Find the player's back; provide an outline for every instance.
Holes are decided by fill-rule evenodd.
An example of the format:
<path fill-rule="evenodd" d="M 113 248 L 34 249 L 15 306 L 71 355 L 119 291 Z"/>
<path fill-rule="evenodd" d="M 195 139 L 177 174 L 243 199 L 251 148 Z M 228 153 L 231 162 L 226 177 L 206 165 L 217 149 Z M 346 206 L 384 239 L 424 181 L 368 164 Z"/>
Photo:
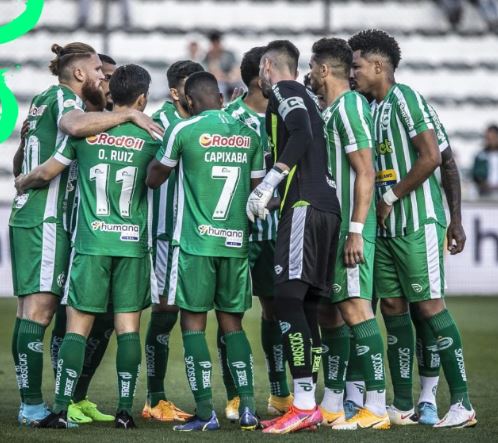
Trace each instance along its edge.
<path fill-rule="evenodd" d="M 64 141 L 68 136 L 58 129 L 58 121 L 65 113 L 75 109 L 83 109 L 83 102 L 74 92 L 64 85 L 54 85 L 33 98 L 28 114 L 29 127 L 24 144 L 24 158 L 21 173 L 26 174 L 50 158 L 54 153 L 58 145 Z M 55 177 L 47 187 L 29 190 L 14 199 L 10 222 L 11 226 L 26 227 L 34 227 L 45 221 L 50 222 L 59 221 L 64 191 L 67 180 L 67 172 Z"/>
<path fill-rule="evenodd" d="M 305 87 L 296 81 L 281 81 L 272 87 L 267 113 L 266 129 L 272 141 L 274 162 L 278 162 L 290 136 L 289 132 L 284 121 L 288 114 L 297 108 L 304 108 L 308 113 L 312 140 L 303 157 L 291 170 L 286 180 L 280 185 L 279 190 L 282 199 L 281 211 L 285 211 L 296 204 L 307 203 L 320 210 L 340 215 L 340 209 L 336 194 L 334 181 L 331 174 L 325 127 L 320 111 L 315 102 Z M 303 121 L 303 125 L 307 123 Z"/>
<path fill-rule="evenodd" d="M 247 255 L 248 225 L 245 209 L 246 202 L 251 188 L 251 174 L 258 170 L 258 178 L 264 175 L 264 167 L 263 154 L 257 133 L 221 110 L 207 110 L 194 117 L 178 123 L 166 133 L 165 157 L 178 162 L 178 212 L 174 234 L 174 241 L 190 254 L 212 256 L 242 257 Z"/>
<path fill-rule="evenodd" d="M 150 244 L 149 221 L 149 214 L 151 210 L 149 203 L 148 189 L 145 183 L 148 163 L 154 158 L 160 144 L 151 138 L 147 132 L 131 123 L 126 123 L 85 139 L 70 139 L 67 146 L 59 149 L 58 154 L 69 159 L 78 161 L 78 181 L 79 195 L 77 219 L 77 227 L 73 235 L 74 244 L 77 252 L 92 255 L 142 257 L 149 249 Z"/>

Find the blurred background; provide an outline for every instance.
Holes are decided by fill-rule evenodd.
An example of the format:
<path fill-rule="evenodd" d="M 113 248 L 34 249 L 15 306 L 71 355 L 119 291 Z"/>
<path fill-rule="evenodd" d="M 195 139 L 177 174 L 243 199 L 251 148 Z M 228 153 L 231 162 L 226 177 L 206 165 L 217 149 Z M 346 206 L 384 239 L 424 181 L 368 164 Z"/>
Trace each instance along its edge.
<path fill-rule="evenodd" d="M 447 259 L 448 292 L 455 294 L 498 294 L 498 125 L 498 2 L 494 0 L 392 0 L 388 1 L 374 0 L 337 1 L 325 0 L 267 0 L 261 1 L 175 0 L 46 0 L 42 18 L 34 30 L 15 41 L 0 46 L 0 68 L 10 68 L 6 76 L 8 84 L 19 100 L 20 112 L 16 132 L 0 147 L 0 295 L 11 295 L 10 264 L 8 241 L 8 219 L 13 195 L 12 157 L 19 143 L 19 131 L 32 97 L 56 81 L 49 73 L 47 67 L 52 55 L 50 48 L 53 43 L 63 45 L 73 41 L 81 41 L 114 58 L 118 65 L 133 62 L 148 68 L 153 80 L 147 113 L 155 112 L 167 97 L 166 69 L 175 60 L 188 58 L 198 61 L 217 76 L 228 100 L 234 87 L 240 86 L 239 65 L 242 54 L 253 46 L 261 46 L 276 38 L 291 39 L 301 51 L 300 80 L 307 71 L 312 43 L 322 36 L 333 35 L 345 38 L 362 29 L 372 27 L 384 29 L 397 38 L 402 50 L 402 60 L 396 80 L 414 87 L 435 107 L 449 134 L 451 145 L 462 175 L 463 221 L 468 238 L 464 253 Z M 17 0 L 0 0 L 0 25 L 10 21 L 24 10 L 24 2 Z"/>

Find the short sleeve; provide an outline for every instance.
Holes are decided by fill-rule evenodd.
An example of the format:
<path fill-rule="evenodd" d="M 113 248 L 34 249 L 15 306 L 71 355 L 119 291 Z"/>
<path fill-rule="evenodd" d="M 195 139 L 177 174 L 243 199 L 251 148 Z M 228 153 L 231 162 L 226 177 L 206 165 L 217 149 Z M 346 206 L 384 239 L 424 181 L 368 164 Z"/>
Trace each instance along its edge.
<path fill-rule="evenodd" d="M 372 118 L 367 104 L 358 94 L 352 94 L 345 97 L 340 101 L 339 106 L 340 124 L 336 125 L 341 144 L 344 148 L 346 154 L 362 149 L 373 147 L 372 130 Z"/>
<path fill-rule="evenodd" d="M 74 145 L 75 140 L 73 138 L 66 136 L 59 145 L 53 157 L 58 161 L 63 164 L 67 166 L 74 160 L 76 159 L 76 151 Z"/>
<path fill-rule="evenodd" d="M 437 113 L 434 108 L 430 105 L 428 105 L 429 111 L 431 118 L 432 123 L 437 137 L 440 152 L 442 152 L 449 147 L 449 139 L 446 130 L 444 126 L 441 122 Z"/>
<path fill-rule="evenodd" d="M 74 93 L 67 88 L 61 87 L 57 92 L 57 115 L 58 113 L 57 121 L 58 125 L 60 120 L 65 114 L 66 114 L 74 110 L 84 112 L 85 107 L 83 101 Z"/>
<path fill-rule="evenodd" d="M 252 142 L 256 143 L 257 147 L 255 150 L 251 160 L 251 179 L 263 178 L 266 174 L 266 170 L 264 154 L 264 148 L 259 137 L 253 136 L 252 138 Z"/>
<path fill-rule="evenodd" d="M 419 134 L 433 128 L 429 113 L 427 104 L 422 96 L 417 92 L 408 87 L 403 85 L 402 87 L 397 87 L 394 92 L 397 98 L 396 112 L 404 126 L 408 131 L 410 138 L 413 138 Z"/>
<path fill-rule="evenodd" d="M 156 155 L 156 159 L 160 162 L 166 166 L 174 168 L 176 166 L 181 155 L 182 146 L 181 141 L 182 133 L 181 135 L 181 130 L 184 126 L 183 122 L 178 123 L 170 125 L 165 133 L 161 147 Z"/>

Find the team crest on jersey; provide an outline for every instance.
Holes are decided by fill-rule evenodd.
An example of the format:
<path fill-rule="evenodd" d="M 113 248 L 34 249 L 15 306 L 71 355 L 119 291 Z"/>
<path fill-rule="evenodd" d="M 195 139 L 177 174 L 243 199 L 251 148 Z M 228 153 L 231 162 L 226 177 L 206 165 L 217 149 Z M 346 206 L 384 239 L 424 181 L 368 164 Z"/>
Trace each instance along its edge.
<path fill-rule="evenodd" d="M 247 136 L 233 135 L 229 137 L 223 136 L 219 134 L 213 134 L 203 133 L 199 138 L 199 143 L 203 148 L 218 147 L 250 148 L 251 144 L 251 137 Z"/>
<path fill-rule="evenodd" d="M 14 207 L 17 209 L 19 209 L 23 207 L 26 203 L 29 197 L 29 194 L 25 193 L 26 194 L 18 195 L 16 196 L 14 200 Z"/>
<path fill-rule="evenodd" d="M 91 145 L 99 145 L 119 147 L 123 148 L 136 150 L 141 151 L 145 143 L 145 140 L 136 137 L 128 136 L 114 136 L 104 132 L 99 134 L 87 137 L 86 142 Z"/>
<path fill-rule="evenodd" d="M 381 125 L 383 130 L 387 130 L 389 126 L 391 112 L 392 106 L 390 103 L 386 103 L 388 104 L 385 104 L 382 110 L 381 121 Z"/>

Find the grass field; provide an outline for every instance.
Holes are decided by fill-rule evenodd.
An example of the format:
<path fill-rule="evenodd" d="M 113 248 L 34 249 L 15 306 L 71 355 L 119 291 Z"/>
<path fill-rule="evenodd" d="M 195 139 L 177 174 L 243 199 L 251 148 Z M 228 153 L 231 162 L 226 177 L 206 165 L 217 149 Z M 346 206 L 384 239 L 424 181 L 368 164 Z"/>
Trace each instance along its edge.
<path fill-rule="evenodd" d="M 27 442 L 104 442 L 153 441 L 201 442 L 255 441 L 273 438 L 298 442 L 319 442 L 324 440 L 366 442 L 423 442 L 498 442 L 498 419 L 495 408 L 498 389 L 498 298 L 461 297 L 448 299 L 448 304 L 459 324 L 463 338 L 472 401 L 477 412 L 479 423 L 475 429 L 457 430 L 437 430 L 423 427 L 395 428 L 388 431 L 339 432 L 324 428 L 315 433 L 301 433 L 283 437 L 263 436 L 260 432 L 241 433 L 235 425 L 221 419 L 222 431 L 207 433 L 183 434 L 173 433 L 171 424 L 137 420 L 138 429 L 133 431 L 114 430 L 110 424 L 88 425 L 69 431 L 19 429 L 16 419 L 19 400 L 10 353 L 10 336 L 15 313 L 15 300 L 11 298 L 0 300 L 0 442 L 20 441 Z M 169 397 L 182 408 L 192 411 L 193 399 L 187 385 L 183 366 L 181 338 L 177 327 L 170 341 L 172 348 L 168 370 L 166 386 Z M 114 368 L 115 342 L 114 338 L 90 388 L 90 399 L 97 402 L 105 412 L 113 411 L 116 403 L 117 391 Z M 246 317 L 245 326 L 253 345 L 256 367 L 256 392 L 259 410 L 265 412 L 267 392 L 266 371 L 259 340 L 259 309 L 257 305 Z M 225 398 L 219 370 L 215 364 L 213 387 L 218 415 L 222 418 Z M 51 404 L 54 383 L 48 357 L 45 361 L 44 391 L 46 400 Z M 141 375 L 135 403 L 135 409 L 137 418 L 145 400 L 145 370 Z M 446 411 L 448 404 L 446 382 L 442 379 L 438 396 L 440 412 Z M 214 328 L 209 328 L 209 334 L 212 359 L 216 358 Z M 149 313 L 145 313 L 142 324 L 144 330 Z M 46 350 L 51 331 L 47 331 Z M 320 397 L 322 389 L 320 384 L 318 393 Z"/>

